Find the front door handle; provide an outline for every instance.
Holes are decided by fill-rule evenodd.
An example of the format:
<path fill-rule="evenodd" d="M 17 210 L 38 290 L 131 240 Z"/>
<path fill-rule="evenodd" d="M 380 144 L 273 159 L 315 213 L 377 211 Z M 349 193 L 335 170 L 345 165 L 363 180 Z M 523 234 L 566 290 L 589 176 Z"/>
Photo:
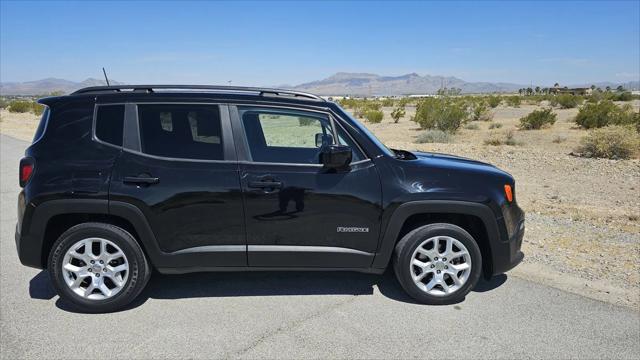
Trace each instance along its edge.
<path fill-rule="evenodd" d="M 273 189 L 282 187 L 282 182 L 276 181 L 250 181 L 247 185 L 251 188 L 273 188 Z"/>
<path fill-rule="evenodd" d="M 124 177 L 123 182 L 125 183 L 138 184 L 144 184 L 148 185 L 155 184 L 159 183 L 159 178 L 155 177 L 141 176 L 136 177 L 134 176 L 126 176 L 128 177 Z"/>

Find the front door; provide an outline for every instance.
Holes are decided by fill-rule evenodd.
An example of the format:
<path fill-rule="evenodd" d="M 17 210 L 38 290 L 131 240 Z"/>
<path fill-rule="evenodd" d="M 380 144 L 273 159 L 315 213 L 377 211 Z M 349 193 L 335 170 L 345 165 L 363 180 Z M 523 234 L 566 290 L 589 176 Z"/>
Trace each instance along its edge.
<path fill-rule="evenodd" d="M 125 148 L 115 167 L 110 192 L 110 200 L 127 202 L 136 206 L 145 216 L 155 236 L 161 255 L 162 267 L 168 268 L 188 265 L 195 268 L 247 265 L 242 199 L 239 182 L 238 167 L 230 128 L 228 110 L 226 106 L 202 104 L 143 103 L 137 104 L 128 104 L 127 123 L 125 134 Z"/>
<path fill-rule="evenodd" d="M 327 113 L 317 111 L 264 107 L 239 107 L 232 112 L 242 126 L 236 142 L 245 145 L 246 159 L 240 159 L 240 177 L 244 197 L 249 267 L 281 267 L 364 268 L 370 266 L 377 246 L 381 208 L 381 185 L 375 166 L 339 125 L 333 133 L 332 124 Z M 334 141 L 332 134 L 337 134 L 340 143 L 351 146 L 353 153 L 351 169 L 342 172 L 328 171 L 320 164 L 319 152 L 323 141 Z"/>

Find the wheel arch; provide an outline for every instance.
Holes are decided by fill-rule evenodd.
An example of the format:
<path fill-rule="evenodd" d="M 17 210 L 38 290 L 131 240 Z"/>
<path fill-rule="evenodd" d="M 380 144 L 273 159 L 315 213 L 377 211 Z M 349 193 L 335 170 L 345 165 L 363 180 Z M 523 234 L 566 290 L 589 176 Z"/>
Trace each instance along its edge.
<path fill-rule="evenodd" d="M 399 240 L 410 231 L 420 226 L 435 223 L 449 223 L 459 226 L 471 234 L 478 243 L 483 259 L 483 273 L 485 277 L 490 277 L 493 273 L 493 243 L 500 240 L 497 220 L 491 209 L 486 205 L 479 203 L 460 201 L 424 200 L 426 201 L 413 201 L 401 204 L 393 212 L 381 237 L 381 243 L 372 265 L 373 268 L 387 268 L 396 245 Z"/>
<path fill-rule="evenodd" d="M 111 211 L 113 207 L 108 200 L 99 199 L 60 199 L 44 202 L 36 207 L 32 223 L 30 227 L 29 239 L 32 244 L 32 257 L 29 262 L 30 265 L 40 268 L 46 268 L 49 254 L 53 245 L 60 235 L 73 226 L 88 222 L 101 222 L 117 226 L 130 233 L 138 242 L 147 256 L 152 266 L 158 250 L 155 244 L 155 238 L 147 222 L 142 213 L 131 209 L 131 207 L 136 208 L 129 204 L 116 206 L 116 211 Z M 117 211 L 122 208 L 128 209 L 128 211 Z"/>

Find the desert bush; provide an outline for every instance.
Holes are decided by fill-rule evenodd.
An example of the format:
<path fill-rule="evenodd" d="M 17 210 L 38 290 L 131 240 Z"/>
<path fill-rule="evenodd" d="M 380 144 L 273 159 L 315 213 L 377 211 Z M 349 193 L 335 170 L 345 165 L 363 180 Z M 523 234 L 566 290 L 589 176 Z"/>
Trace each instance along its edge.
<path fill-rule="evenodd" d="M 541 129 L 543 127 L 550 126 L 554 124 L 558 116 L 553 112 L 551 108 L 546 108 L 544 109 L 535 110 L 520 119 L 520 123 L 519 128 L 525 130 Z"/>
<path fill-rule="evenodd" d="M 369 122 L 372 123 L 379 123 L 382 121 L 383 117 L 384 116 L 382 111 L 370 109 L 371 110 L 367 110 L 364 114 L 365 119 Z"/>
<path fill-rule="evenodd" d="M 510 130 L 503 134 L 497 133 L 491 133 L 489 137 L 484 142 L 485 145 L 499 146 L 502 145 L 507 145 L 511 146 L 520 145 L 522 144 L 514 139 L 514 131 Z"/>
<path fill-rule="evenodd" d="M 31 101 L 27 101 L 15 100 L 9 103 L 9 111 L 15 113 L 23 113 L 30 112 L 33 110 L 33 106 Z"/>
<path fill-rule="evenodd" d="M 436 129 L 431 129 L 433 130 L 428 130 L 418 135 L 415 142 L 418 143 L 449 143 L 452 139 L 452 135 L 448 132 Z"/>
<path fill-rule="evenodd" d="M 520 96 L 506 96 L 505 99 L 506 104 L 511 107 L 519 107 L 521 102 L 521 100 Z"/>
<path fill-rule="evenodd" d="M 611 100 L 616 101 L 629 101 L 633 100 L 633 96 L 631 92 L 625 91 L 624 92 L 614 93 L 611 99 Z"/>
<path fill-rule="evenodd" d="M 580 146 L 577 150 L 582 156 L 587 157 L 618 159 L 627 159 L 637 154 L 640 150 L 640 137 L 637 131 L 630 126 L 611 125 L 602 128 L 591 130 L 589 134 L 583 138 Z"/>
<path fill-rule="evenodd" d="M 631 105 L 627 104 L 621 107 L 608 100 L 604 100 L 596 103 L 587 103 L 580 109 L 575 119 L 576 124 L 585 129 L 598 128 L 610 125 L 620 125 L 633 124 L 637 126 L 637 115 L 635 115 Z"/>
<path fill-rule="evenodd" d="M 492 123 L 489 125 L 489 129 L 493 129 L 500 128 L 503 126 L 501 123 Z"/>
<path fill-rule="evenodd" d="M 449 98 L 427 98 L 418 103 L 413 121 L 417 122 L 422 129 L 437 129 L 448 132 L 454 132 L 466 121 L 467 117 L 466 108 L 462 102 L 456 101 Z"/>
<path fill-rule="evenodd" d="M 385 107 L 390 107 L 394 106 L 394 100 L 390 98 L 387 98 L 381 101 L 381 105 Z"/>
<path fill-rule="evenodd" d="M 42 114 L 44 110 L 44 106 L 38 103 L 34 102 L 32 104 L 32 112 L 36 115 L 40 115 Z"/>
<path fill-rule="evenodd" d="M 0 109 L 4 109 L 8 107 L 9 103 L 8 101 L 4 99 L 0 99 Z"/>
<path fill-rule="evenodd" d="M 565 109 L 574 108 L 579 105 L 582 99 L 581 97 L 575 95 L 569 94 L 561 94 L 554 98 L 556 104 L 558 105 L 562 108 Z M 554 101 L 552 101 L 553 105 Z"/>
<path fill-rule="evenodd" d="M 470 130 L 479 130 L 479 125 L 476 123 L 467 123 L 464 127 L 465 129 Z"/>
<path fill-rule="evenodd" d="M 478 101 L 473 103 L 471 110 L 471 121 L 489 121 L 494 117 L 490 111 L 488 104 L 484 101 Z"/>
<path fill-rule="evenodd" d="M 502 101 L 501 97 L 497 96 L 489 96 L 488 98 L 487 96 L 487 101 L 488 105 L 492 108 L 495 108 L 500 105 L 501 101 Z"/>
<path fill-rule="evenodd" d="M 399 105 L 399 106 L 393 109 L 391 113 L 391 117 L 393 118 L 394 122 L 394 123 L 398 123 L 400 119 L 400 118 L 404 117 L 406 113 L 405 108 L 403 105 Z"/>

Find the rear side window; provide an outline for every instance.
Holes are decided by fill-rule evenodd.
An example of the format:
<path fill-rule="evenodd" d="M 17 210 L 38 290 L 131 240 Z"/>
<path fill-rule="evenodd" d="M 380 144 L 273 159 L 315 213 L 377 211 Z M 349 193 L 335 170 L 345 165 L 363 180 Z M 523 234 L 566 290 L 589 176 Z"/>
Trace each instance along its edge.
<path fill-rule="evenodd" d="M 142 151 L 147 154 L 165 157 L 204 160 L 224 160 L 220 113 L 218 105 L 153 104 L 155 105 L 138 105 L 138 113 Z"/>
<path fill-rule="evenodd" d="M 49 106 L 45 106 L 38 126 L 34 135 L 33 142 L 34 143 L 41 139 L 46 129 L 49 118 L 50 112 Z"/>
<path fill-rule="evenodd" d="M 118 146 L 122 146 L 123 142 L 123 135 L 124 115 L 125 109 L 124 105 L 102 105 L 98 107 L 96 121 L 96 137 L 102 141 Z"/>

